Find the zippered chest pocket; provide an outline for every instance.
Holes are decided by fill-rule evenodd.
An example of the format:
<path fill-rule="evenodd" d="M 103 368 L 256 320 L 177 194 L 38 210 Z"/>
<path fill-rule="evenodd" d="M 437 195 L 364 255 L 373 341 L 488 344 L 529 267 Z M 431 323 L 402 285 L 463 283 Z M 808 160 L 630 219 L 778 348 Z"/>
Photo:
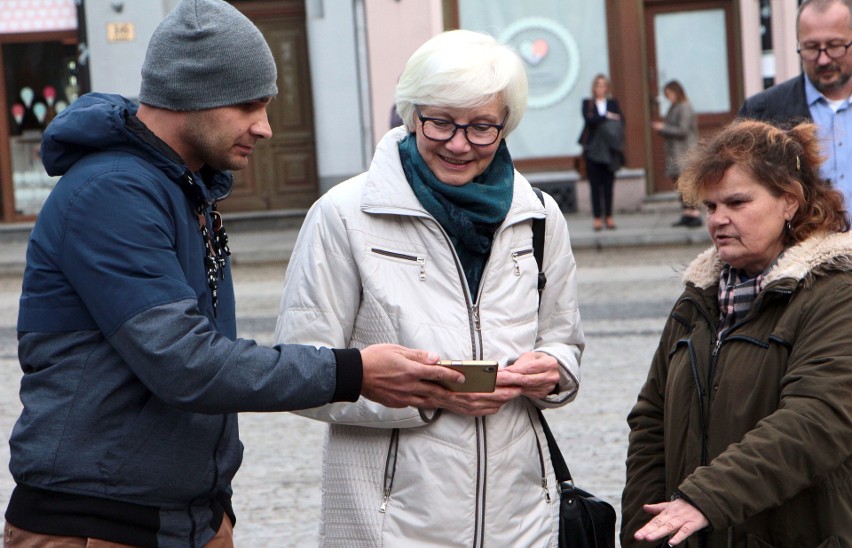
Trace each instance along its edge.
<path fill-rule="evenodd" d="M 515 276 L 521 276 L 522 268 L 538 268 L 535 264 L 533 260 L 534 258 L 533 249 L 530 247 L 526 247 L 514 250 L 513 250 L 510 255 L 513 265 L 513 271 Z"/>
<path fill-rule="evenodd" d="M 399 262 L 402 265 L 409 265 L 417 269 L 417 276 L 420 281 L 426 281 L 426 270 L 427 258 L 425 253 L 408 251 L 395 250 L 377 246 L 370 246 L 370 252 L 377 257 Z"/>

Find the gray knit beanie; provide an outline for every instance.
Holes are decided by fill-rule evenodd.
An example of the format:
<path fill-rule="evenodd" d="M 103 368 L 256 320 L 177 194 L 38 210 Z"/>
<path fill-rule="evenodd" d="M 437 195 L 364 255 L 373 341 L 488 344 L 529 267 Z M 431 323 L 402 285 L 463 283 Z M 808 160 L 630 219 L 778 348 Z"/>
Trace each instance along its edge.
<path fill-rule="evenodd" d="M 176 111 L 193 111 L 228 106 L 277 95 L 276 66 L 270 49 L 259 29 L 233 6 L 221 0 L 181 0 L 177 7 L 161 22 L 152 35 L 142 67 L 140 103 Z"/>

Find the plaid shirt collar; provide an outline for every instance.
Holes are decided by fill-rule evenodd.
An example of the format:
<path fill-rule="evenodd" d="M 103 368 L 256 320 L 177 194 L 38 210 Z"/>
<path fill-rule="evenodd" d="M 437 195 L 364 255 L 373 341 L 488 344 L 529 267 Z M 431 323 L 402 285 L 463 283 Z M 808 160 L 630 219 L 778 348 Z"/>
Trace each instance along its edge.
<path fill-rule="evenodd" d="M 763 287 L 768 268 L 754 278 L 742 280 L 743 273 L 726 264 L 720 274 L 719 292 L 718 296 L 720 312 L 720 319 L 718 332 L 719 336 L 732 327 L 741 319 L 746 316 Z"/>

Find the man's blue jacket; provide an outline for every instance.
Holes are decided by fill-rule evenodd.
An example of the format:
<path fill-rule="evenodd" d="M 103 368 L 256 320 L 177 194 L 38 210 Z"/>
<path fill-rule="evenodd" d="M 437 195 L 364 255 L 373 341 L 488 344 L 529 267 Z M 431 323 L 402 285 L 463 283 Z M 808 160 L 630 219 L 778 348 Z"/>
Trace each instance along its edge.
<path fill-rule="evenodd" d="M 93 537 L 141 546 L 202 546 L 213 536 L 226 512 L 232 519 L 231 481 L 243 458 L 235 413 L 241 411 L 281 411 L 319 406 L 332 401 L 354 401 L 360 392 L 361 364 L 358 351 L 320 349 L 304 346 L 259 347 L 252 341 L 237 339 L 230 267 L 226 262 L 218 283 L 218 306 L 215 315 L 205 265 L 206 249 L 197 214 L 200 210 L 211 228 L 210 208 L 231 191 L 231 174 L 205 169 L 192 174 L 178 156 L 135 117 L 136 105 L 117 95 L 88 94 L 78 99 L 47 127 L 40 150 L 48 173 L 62 176 L 41 210 L 29 241 L 18 322 L 22 412 L 11 435 L 11 471 L 17 484 L 6 513 L 6 521 L 23 529 L 49 534 Z"/>

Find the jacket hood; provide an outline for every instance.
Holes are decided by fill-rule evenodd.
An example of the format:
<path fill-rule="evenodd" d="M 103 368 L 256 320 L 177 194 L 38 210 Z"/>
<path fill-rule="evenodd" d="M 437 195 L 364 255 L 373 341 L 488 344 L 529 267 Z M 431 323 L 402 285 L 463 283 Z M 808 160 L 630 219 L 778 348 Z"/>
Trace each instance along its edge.
<path fill-rule="evenodd" d="M 96 93 L 90 93 L 80 97 L 61 113 L 49 124 L 42 137 L 41 150 L 42 160 L 48 174 L 52 176 L 63 175 L 75 164 L 86 156 L 101 152 L 123 152 L 138 156 L 161 170 L 171 179 L 177 181 L 190 171 L 179 156 L 135 118 L 139 106 L 120 95 Z M 204 176 L 211 197 L 218 200 L 227 196 L 232 188 L 233 182 L 231 175 L 225 172 L 215 172 L 210 177 Z"/>
<path fill-rule="evenodd" d="M 852 271 L 852 232 L 843 233 L 816 234 L 794 246 L 787 248 L 777 262 L 767 274 L 765 284 L 784 279 L 789 279 L 800 282 L 812 277 L 817 277 L 829 271 Z M 682 277 L 683 283 L 693 285 L 700 289 L 705 289 L 718 283 L 720 274 L 725 264 L 713 246 L 700 254 L 685 270 Z"/>

